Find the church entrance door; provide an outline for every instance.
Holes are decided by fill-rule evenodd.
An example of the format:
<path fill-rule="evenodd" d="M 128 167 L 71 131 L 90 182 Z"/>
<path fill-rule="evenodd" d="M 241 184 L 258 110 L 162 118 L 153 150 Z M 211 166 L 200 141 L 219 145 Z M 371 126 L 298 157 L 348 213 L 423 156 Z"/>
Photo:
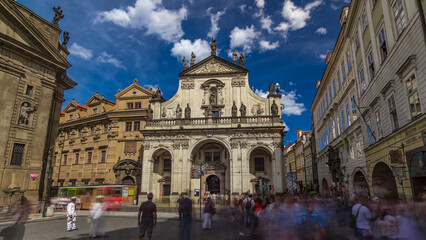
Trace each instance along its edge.
<path fill-rule="evenodd" d="M 220 179 L 215 175 L 211 175 L 206 179 L 207 191 L 209 191 L 211 194 L 216 193 L 220 193 Z"/>

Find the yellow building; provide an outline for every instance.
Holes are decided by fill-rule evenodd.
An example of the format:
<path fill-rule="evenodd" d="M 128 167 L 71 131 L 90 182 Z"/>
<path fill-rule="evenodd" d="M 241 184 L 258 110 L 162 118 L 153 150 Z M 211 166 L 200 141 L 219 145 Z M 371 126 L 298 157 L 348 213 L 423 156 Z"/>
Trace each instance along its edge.
<path fill-rule="evenodd" d="M 124 90 L 119 90 L 115 96 L 116 102 L 107 99 L 96 93 L 83 105 L 73 100 L 63 109 L 60 121 L 59 132 L 54 152 L 53 187 L 87 185 L 118 184 L 137 185 L 135 195 L 139 192 L 141 177 L 141 165 L 143 136 L 139 131 L 145 127 L 146 118 L 150 116 L 150 101 L 154 93 L 151 89 L 147 89 L 137 84 L 136 78 L 133 83 Z"/>
<path fill-rule="evenodd" d="M 297 140 L 295 143 L 294 147 L 295 167 L 297 178 L 296 182 L 300 191 L 305 191 L 307 184 L 306 173 L 305 156 L 304 145 L 310 136 L 310 131 L 302 131 L 301 129 L 297 129 L 296 132 L 297 136 Z"/>
<path fill-rule="evenodd" d="M 51 153 L 53 148 L 58 126 L 64 90 L 72 88 L 77 84 L 68 78 L 66 71 L 71 65 L 67 62 L 68 51 L 66 45 L 68 41 L 68 33 L 64 32 L 64 40 L 61 44 L 59 40 L 62 31 L 57 22 L 63 17 L 61 9 L 55 8 L 55 13 L 52 12 L 53 21 L 50 23 L 15 1 L 0 0 L 0 101 L 1 105 L 0 114 L 0 207 L 5 207 L 19 205 L 23 195 L 30 201 L 36 201 L 43 198 L 46 181 L 46 172 L 50 164 Z"/>

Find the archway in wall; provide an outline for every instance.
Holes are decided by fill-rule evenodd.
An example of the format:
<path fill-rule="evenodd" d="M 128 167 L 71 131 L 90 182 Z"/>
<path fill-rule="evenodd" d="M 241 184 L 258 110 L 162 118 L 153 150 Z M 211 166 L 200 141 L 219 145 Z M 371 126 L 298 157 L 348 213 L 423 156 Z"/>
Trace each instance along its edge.
<path fill-rule="evenodd" d="M 357 171 L 354 175 L 353 182 L 354 190 L 353 190 L 356 197 L 361 195 L 364 196 L 369 196 L 369 188 L 368 183 L 364 175 L 361 171 Z"/>
<path fill-rule="evenodd" d="M 207 197 L 214 193 L 222 195 L 229 191 L 230 193 L 230 176 L 229 178 L 230 170 L 230 154 L 227 146 L 219 140 L 213 139 L 208 139 L 200 142 L 191 150 L 191 159 L 193 167 L 199 168 L 201 165 L 204 173 L 201 177 L 201 187 L 199 179 L 191 179 L 191 187 L 190 191 L 193 192 L 199 191 L 202 197 Z"/>
<path fill-rule="evenodd" d="M 128 176 L 124 177 L 122 180 L 122 184 L 125 185 L 135 185 L 135 181 L 132 177 Z"/>
<path fill-rule="evenodd" d="M 157 175 L 158 180 L 157 183 L 154 182 L 153 184 L 158 184 L 157 186 L 153 186 L 159 190 L 159 194 L 162 202 L 169 202 L 170 200 L 171 190 L 172 186 L 171 181 L 171 177 L 172 167 L 173 161 L 171 152 L 166 148 L 160 148 L 155 150 L 152 156 L 154 162 L 153 173 Z"/>
<path fill-rule="evenodd" d="M 249 165 L 250 173 L 255 177 L 251 181 L 252 185 L 252 189 L 253 193 L 260 194 L 275 194 L 274 190 L 269 188 L 269 185 L 273 185 L 270 180 L 272 177 L 272 156 L 269 150 L 264 147 L 260 146 L 255 148 L 250 152 L 249 159 Z"/>
<path fill-rule="evenodd" d="M 375 166 L 373 170 L 372 177 L 372 183 L 374 196 L 383 199 L 397 199 L 398 197 L 397 187 L 396 182 L 391 170 L 388 166 L 388 165 L 382 162 L 378 162 Z"/>

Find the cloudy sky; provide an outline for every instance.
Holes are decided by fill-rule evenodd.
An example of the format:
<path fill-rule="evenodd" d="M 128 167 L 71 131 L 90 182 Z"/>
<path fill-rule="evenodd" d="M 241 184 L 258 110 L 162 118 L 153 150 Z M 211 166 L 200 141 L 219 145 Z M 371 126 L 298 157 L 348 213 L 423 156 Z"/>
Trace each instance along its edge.
<path fill-rule="evenodd" d="M 79 84 L 74 89 L 66 91 L 64 107 L 72 99 L 84 103 L 97 91 L 104 94 L 106 98 L 113 100 L 118 89 L 123 89 L 132 83 L 134 78 L 138 78 L 140 84 L 146 87 L 160 87 L 165 98 L 169 99 L 176 93 L 178 86 L 178 75 L 182 70 L 181 57 L 185 56 L 190 59 L 191 50 L 195 53 L 198 61 L 210 55 L 210 38 L 217 38 L 218 56 L 232 61 L 231 54 L 234 49 L 245 54 L 245 66 L 250 72 L 249 81 L 258 95 L 265 96 L 270 81 L 278 82 L 281 86 L 285 108 L 282 113 L 283 119 L 289 131 L 284 141 L 286 145 L 296 139 L 295 129 L 309 130 L 311 126 L 311 114 L 309 110 L 316 91 L 315 84 L 322 76 L 325 66 L 324 60 L 327 52 L 332 50 L 340 29 L 339 18 L 342 6 L 350 4 L 350 0 L 119 0 L 88 1 L 84 0 L 19 0 L 17 1 L 49 21 L 54 17 L 52 6 L 61 6 L 65 17 L 59 23 L 62 30 L 70 32 L 68 47 L 71 53 L 68 59 L 73 66 L 68 70 L 68 76 Z"/>

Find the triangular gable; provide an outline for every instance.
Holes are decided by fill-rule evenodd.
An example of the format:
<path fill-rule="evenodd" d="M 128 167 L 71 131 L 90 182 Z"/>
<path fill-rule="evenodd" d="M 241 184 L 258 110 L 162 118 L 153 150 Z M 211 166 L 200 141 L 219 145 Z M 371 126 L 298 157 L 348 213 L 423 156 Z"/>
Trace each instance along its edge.
<path fill-rule="evenodd" d="M 87 107 L 78 103 L 77 103 L 73 101 L 72 101 L 62 110 L 67 113 L 70 112 L 77 110 L 79 108 L 83 110 L 87 110 Z"/>
<path fill-rule="evenodd" d="M 115 105 L 115 102 L 112 101 L 100 96 L 96 93 L 85 103 L 85 105 L 90 107 L 99 105 L 103 102 L 110 105 Z"/>
<path fill-rule="evenodd" d="M 57 48 L 59 46 L 53 46 L 37 29 L 17 8 L 15 1 L 0 1 L 0 13 L 2 20 L 8 19 L 2 25 L 2 27 L 7 26 L 4 30 L 0 32 L 0 37 L 17 45 L 32 53 L 36 56 L 41 56 L 45 61 L 60 65 L 62 67 L 67 68 L 71 66 L 68 62 L 59 52 Z M 13 35 L 9 35 L 7 31 L 13 31 Z"/>
<path fill-rule="evenodd" d="M 135 81 L 129 86 L 115 95 L 115 97 L 116 99 L 129 97 L 133 97 L 136 95 L 132 93 L 135 91 L 143 94 L 135 94 L 141 96 L 149 96 L 151 97 L 154 92 L 143 87 L 137 84 L 137 80 L 135 78 Z"/>
<path fill-rule="evenodd" d="M 205 59 L 185 70 L 179 74 L 180 77 L 185 76 L 211 75 L 236 74 L 237 73 L 248 73 L 248 70 L 244 68 L 226 60 L 221 58 L 214 55 L 211 55 Z"/>

